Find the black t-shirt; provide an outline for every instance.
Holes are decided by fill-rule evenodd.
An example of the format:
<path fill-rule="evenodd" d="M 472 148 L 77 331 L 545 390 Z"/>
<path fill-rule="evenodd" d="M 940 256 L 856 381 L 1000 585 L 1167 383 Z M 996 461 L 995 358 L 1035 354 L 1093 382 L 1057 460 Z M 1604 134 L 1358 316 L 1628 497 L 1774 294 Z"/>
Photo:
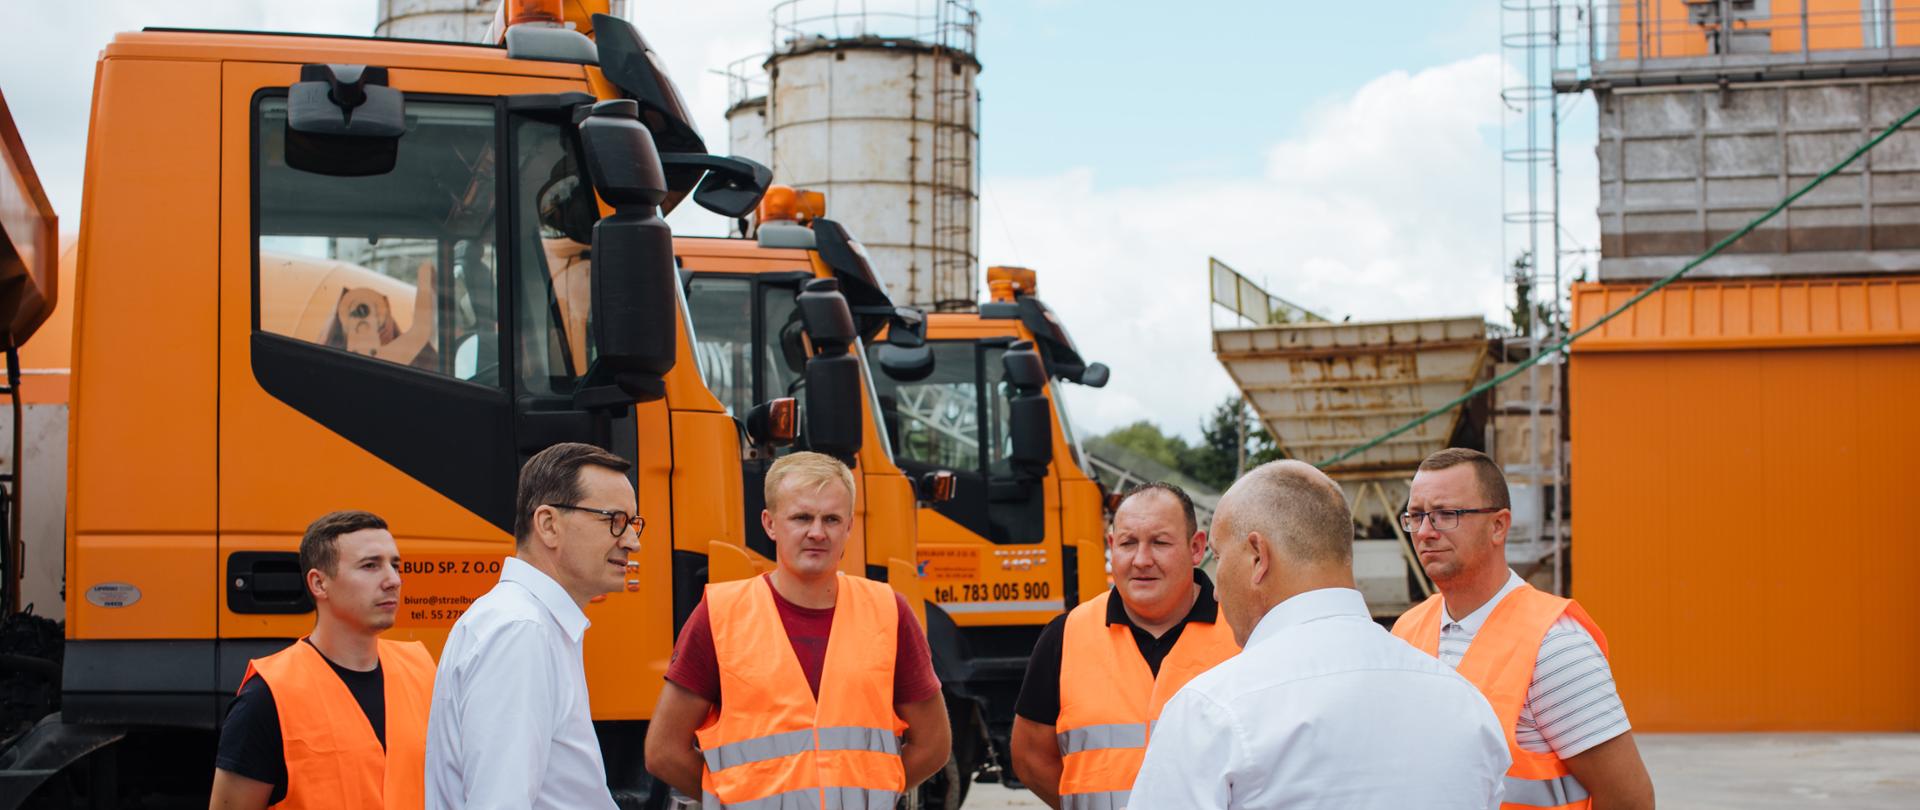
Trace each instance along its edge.
<path fill-rule="evenodd" d="M 287 777 L 282 736 L 275 699 L 264 678 L 257 676 L 248 680 L 230 706 L 222 727 L 217 748 L 216 767 L 258 781 L 274 785 L 269 805 L 284 801 L 287 789 Z M 329 664 L 352 694 L 384 748 L 384 686 L 382 670 L 378 665 L 368 673 L 349 670 L 329 660 Z"/>
<path fill-rule="evenodd" d="M 1064 630 L 1067 614 L 1063 613 L 1048 624 L 1037 639 L 1016 705 L 1016 714 L 1033 722 L 1045 725 L 1057 725 L 1060 709 L 1059 692 Z M 1140 652 L 1155 676 L 1163 660 L 1178 641 L 1186 624 L 1195 621 L 1212 624 L 1218 617 L 1218 608 L 1211 580 L 1197 567 L 1193 574 L 1199 590 L 1190 612 L 1178 623 L 1157 639 L 1133 623 L 1118 593 L 1110 593 L 1107 606 L 1106 625 L 1122 624 L 1129 628 Z"/>

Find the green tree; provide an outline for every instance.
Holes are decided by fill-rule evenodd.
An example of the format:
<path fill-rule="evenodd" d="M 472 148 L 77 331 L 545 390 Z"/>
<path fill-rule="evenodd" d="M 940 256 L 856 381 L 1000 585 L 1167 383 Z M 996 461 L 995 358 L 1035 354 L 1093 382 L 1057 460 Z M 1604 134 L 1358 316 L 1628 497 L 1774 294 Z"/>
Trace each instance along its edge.
<path fill-rule="evenodd" d="M 1109 431 L 1102 438 L 1106 441 L 1161 463 L 1172 469 L 1180 469 L 1182 458 L 1190 449 L 1183 438 L 1165 435 L 1158 426 L 1147 420 L 1141 420 Z"/>
<path fill-rule="evenodd" d="M 1185 454 L 1179 466 L 1182 472 L 1218 490 L 1223 490 L 1231 485 L 1239 469 L 1241 437 L 1244 429 L 1247 444 L 1246 465 L 1249 469 L 1262 463 L 1284 457 L 1284 453 L 1272 437 L 1249 412 L 1238 395 L 1227 398 L 1215 406 L 1201 425 L 1202 440 Z"/>

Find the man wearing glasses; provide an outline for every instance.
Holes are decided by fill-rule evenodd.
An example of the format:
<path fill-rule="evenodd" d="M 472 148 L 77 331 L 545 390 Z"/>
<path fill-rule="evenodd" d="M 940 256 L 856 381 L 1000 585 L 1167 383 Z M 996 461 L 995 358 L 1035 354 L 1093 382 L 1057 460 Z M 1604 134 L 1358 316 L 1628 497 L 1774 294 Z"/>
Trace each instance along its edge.
<path fill-rule="evenodd" d="M 1512 765 L 1506 775 L 1504 808 L 1652 808 L 1653 788 L 1636 746 L 1606 658 L 1606 636 L 1578 603 L 1534 589 L 1508 567 L 1504 547 L 1512 518 L 1507 484 L 1497 463 L 1479 451 L 1452 447 L 1429 456 L 1418 468 L 1401 525 L 1412 537 L 1421 564 L 1440 592 L 1401 616 L 1392 633 L 1446 663 L 1481 689 L 1507 732 Z"/>
<path fill-rule="evenodd" d="M 581 643 L 589 622 L 582 609 L 594 597 L 623 588 L 630 553 L 636 551 L 643 521 L 634 514 L 637 495 L 625 475 L 630 463 L 591 444 L 564 443 L 539 452 L 520 470 L 514 527 L 516 554 L 504 562 L 499 583 L 470 607 L 453 626 L 440 659 L 428 726 L 425 775 L 427 808 L 614 808 L 590 714 Z"/>

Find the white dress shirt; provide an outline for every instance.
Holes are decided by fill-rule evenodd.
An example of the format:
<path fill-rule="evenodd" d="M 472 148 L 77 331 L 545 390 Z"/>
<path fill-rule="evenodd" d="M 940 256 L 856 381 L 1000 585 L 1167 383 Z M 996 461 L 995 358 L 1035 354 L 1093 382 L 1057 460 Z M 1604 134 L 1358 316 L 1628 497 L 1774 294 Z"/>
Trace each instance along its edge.
<path fill-rule="evenodd" d="M 1128 806 L 1134 810 L 1313 808 L 1448 808 L 1497 809 L 1510 759 L 1504 735 L 1488 702 L 1470 682 L 1373 623 L 1359 591 L 1340 587 L 1302 593 L 1272 608 L 1255 628 L 1243 652 L 1193 679 L 1167 704 L 1151 736 Z"/>
<path fill-rule="evenodd" d="M 426 807 L 430 810 L 477 810 L 483 808 L 616 808 L 607 786 L 601 753 L 592 724 L 580 644 L 589 620 L 563 588 L 539 569 L 516 558 L 506 559 L 497 585 L 471 605 L 453 627 L 440 658 L 431 705 L 425 756 Z"/>

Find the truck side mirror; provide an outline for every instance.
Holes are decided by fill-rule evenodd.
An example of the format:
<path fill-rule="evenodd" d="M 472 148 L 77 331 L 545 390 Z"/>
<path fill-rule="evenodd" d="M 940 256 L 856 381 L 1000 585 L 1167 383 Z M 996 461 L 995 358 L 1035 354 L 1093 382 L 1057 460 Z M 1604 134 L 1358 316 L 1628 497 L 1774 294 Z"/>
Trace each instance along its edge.
<path fill-rule="evenodd" d="M 1110 370 L 1104 363 L 1094 362 L 1086 367 L 1077 381 L 1081 385 L 1093 388 L 1102 388 L 1107 384 L 1110 378 Z"/>
<path fill-rule="evenodd" d="M 806 436 L 808 448 L 850 462 L 863 445 L 861 389 L 861 371 L 858 358 L 849 349 L 858 336 L 850 308 L 836 280 L 828 278 L 806 281 L 796 299 L 800 315 L 815 352 L 805 366 Z"/>
<path fill-rule="evenodd" d="M 793 444 L 798 435 L 798 402 L 792 397 L 781 397 L 759 404 L 750 410 L 745 421 L 746 432 L 751 443 L 758 446 L 784 447 Z"/>
<path fill-rule="evenodd" d="M 637 106 L 631 99 L 596 103 L 579 127 L 584 161 L 596 191 L 615 211 L 595 224 L 592 231 L 590 336 L 597 353 L 574 399 L 579 406 L 590 409 L 625 407 L 665 396 L 664 377 L 674 365 L 678 317 L 672 234 L 656 208 L 667 194 L 665 177 L 649 131 L 639 120 Z"/>
<path fill-rule="evenodd" d="M 710 211 L 732 219 L 743 218 L 753 213 L 772 182 L 772 171 L 767 167 L 749 159 L 705 154 L 671 153 L 662 156 L 663 165 L 669 173 L 701 171 L 706 175 L 692 194 L 695 202 Z"/>
<path fill-rule="evenodd" d="M 916 498 L 921 502 L 931 504 L 951 501 L 957 492 L 957 477 L 953 472 L 945 470 L 925 472 L 915 480 Z"/>
<path fill-rule="evenodd" d="M 288 88 L 285 162 L 293 169 L 331 176 L 372 176 L 391 172 L 396 162 L 398 141 L 405 131 L 404 101 L 401 92 L 388 86 L 388 71 L 386 67 L 336 64 L 308 64 L 301 67 L 300 80 Z"/>
<path fill-rule="evenodd" d="M 896 307 L 888 325 L 887 343 L 904 348 L 916 348 L 926 345 L 927 319 L 924 311 L 915 307 Z"/>
<path fill-rule="evenodd" d="M 1050 404 L 1044 393 L 1047 378 L 1044 363 L 1031 340 L 1013 343 L 1002 359 L 1005 379 L 1009 385 L 1009 435 L 1012 445 L 1009 459 L 1016 468 L 1030 474 L 1041 475 L 1051 461 L 1053 452 Z"/>

